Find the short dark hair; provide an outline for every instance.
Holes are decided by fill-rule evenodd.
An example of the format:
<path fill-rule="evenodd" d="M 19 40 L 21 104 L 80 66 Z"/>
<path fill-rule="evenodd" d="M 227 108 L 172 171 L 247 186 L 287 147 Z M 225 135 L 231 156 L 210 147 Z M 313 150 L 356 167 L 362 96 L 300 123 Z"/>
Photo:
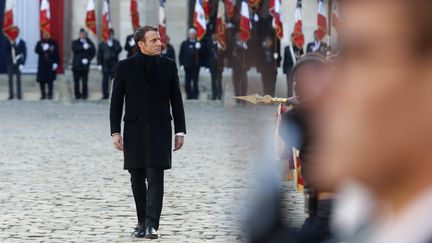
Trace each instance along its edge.
<path fill-rule="evenodd" d="M 145 41 L 145 34 L 150 31 L 154 31 L 158 32 L 160 30 L 156 27 L 151 25 L 146 25 L 142 27 L 139 27 L 135 32 L 133 37 L 136 44 L 139 42 L 137 41 Z"/>

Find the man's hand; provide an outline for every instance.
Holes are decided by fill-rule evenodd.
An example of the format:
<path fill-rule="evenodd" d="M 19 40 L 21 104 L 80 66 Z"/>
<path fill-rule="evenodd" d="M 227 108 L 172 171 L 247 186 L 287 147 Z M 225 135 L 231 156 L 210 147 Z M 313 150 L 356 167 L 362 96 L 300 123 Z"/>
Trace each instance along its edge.
<path fill-rule="evenodd" d="M 117 150 L 122 151 L 123 151 L 123 145 L 122 136 L 119 134 L 114 134 L 112 135 L 113 143 L 114 145 Z"/>
<path fill-rule="evenodd" d="M 175 136 L 175 143 L 173 151 L 177 151 L 181 149 L 184 143 L 184 136 L 177 136 L 179 135 Z"/>

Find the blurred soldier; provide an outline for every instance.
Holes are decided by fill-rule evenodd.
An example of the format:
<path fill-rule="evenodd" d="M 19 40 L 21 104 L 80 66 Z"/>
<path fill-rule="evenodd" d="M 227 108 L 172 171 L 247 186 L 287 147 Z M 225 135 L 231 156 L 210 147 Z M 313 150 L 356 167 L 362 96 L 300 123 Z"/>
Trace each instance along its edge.
<path fill-rule="evenodd" d="M 307 44 L 307 53 L 313 52 L 317 52 L 324 56 L 326 56 L 328 47 L 327 43 L 321 41 L 318 36 L 318 31 L 314 31 L 314 41 Z"/>
<path fill-rule="evenodd" d="M 88 87 L 87 85 L 89 68 L 91 60 L 95 57 L 95 47 L 92 41 L 88 38 L 87 33 L 84 29 L 80 29 L 79 38 L 73 41 L 72 44 L 73 59 L 72 68 L 74 79 L 74 90 L 76 99 L 88 99 Z M 82 80 L 82 92 L 80 89 L 80 80 Z"/>
<path fill-rule="evenodd" d="M 18 31 L 18 36 L 13 43 L 9 43 L 9 49 L 11 58 L 9 63 L 7 67 L 8 74 L 9 94 L 9 100 L 14 99 L 14 88 L 13 77 L 15 73 L 16 78 L 17 90 L 16 95 L 18 99 L 22 99 L 21 78 L 21 74 L 24 65 L 26 61 L 27 53 L 26 43 L 19 37 L 19 28 L 15 26 L 17 33 Z M 15 52 L 15 57 L 13 57 L 12 52 L 13 47 Z"/>
<path fill-rule="evenodd" d="M 175 61 L 176 60 L 174 47 L 170 44 L 170 38 L 167 34 L 166 39 L 166 46 L 162 51 L 162 55 L 163 55 L 172 59 Z"/>
<path fill-rule="evenodd" d="M 212 42 L 210 42 L 210 50 L 209 67 L 211 75 L 212 93 L 212 99 L 215 100 L 221 100 L 222 96 L 222 75 L 224 67 L 223 50 L 222 51 L 219 43 L 217 39 L 217 34 L 212 34 Z"/>
<path fill-rule="evenodd" d="M 289 46 L 285 47 L 284 55 L 283 68 L 283 72 L 286 76 L 287 84 L 288 93 L 287 91 L 288 97 L 292 97 L 294 95 L 293 88 L 293 81 L 291 77 L 291 70 L 294 65 L 299 58 L 304 54 L 303 48 L 299 48 L 295 45 L 291 45 L 293 46 Z M 293 38 L 294 34 L 292 34 L 291 37 L 291 43 L 294 43 Z"/>
<path fill-rule="evenodd" d="M 39 83 L 41 92 L 41 100 L 47 99 L 53 99 L 53 83 L 56 78 L 56 71 L 58 67 L 59 59 L 59 51 L 57 42 L 51 38 L 50 34 L 43 32 L 42 36 L 42 40 L 38 41 L 35 48 L 35 52 L 39 55 L 38 59 L 37 82 Z M 48 94 L 46 91 L 46 86 L 48 86 Z"/>
<path fill-rule="evenodd" d="M 109 99 L 109 84 L 110 80 L 114 78 L 116 71 L 120 53 L 122 49 L 119 41 L 114 38 L 114 30 L 110 28 L 110 35 L 107 41 L 103 41 L 99 44 L 97 56 L 98 68 L 102 73 L 103 76 L 102 81 L 102 99 Z"/>
<path fill-rule="evenodd" d="M 199 73 L 200 69 L 199 58 L 201 46 L 201 43 L 197 41 L 196 36 L 196 30 L 192 27 L 188 32 L 188 39 L 182 42 L 180 49 L 179 58 L 180 66 L 184 68 L 185 74 L 185 87 L 187 95 L 187 99 L 198 99 L 199 93 L 199 88 L 198 84 L 199 80 Z"/>
<path fill-rule="evenodd" d="M 277 73 L 278 61 L 280 59 L 279 55 L 275 51 L 273 39 L 272 37 L 266 36 L 262 44 L 262 48 L 261 57 L 259 61 L 259 70 L 261 73 L 261 78 L 263 85 L 263 93 L 266 95 L 274 96 L 277 77 Z"/>
<path fill-rule="evenodd" d="M 248 48 L 247 44 L 240 40 L 238 32 L 236 35 L 236 40 L 233 47 L 231 65 L 233 70 L 232 73 L 233 80 L 235 93 L 236 96 L 242 96 L 247 95 L 248 83 L 247 73 L 248 67 L 246 59 L 246 52 Z M 241 101 L 237 101 L 238 103 L 242 103 Z"/>
<path fill-rule="evenodd" d="M 134 38 L 133 39 L 134 34 L 132 34 L 127 36 L 124 48 L 127 52 L 127 57 L 129 57 L 136 53 L 136 48 Z M 136 30 L 137 29 L 134 29 L 134 33 Z"/>

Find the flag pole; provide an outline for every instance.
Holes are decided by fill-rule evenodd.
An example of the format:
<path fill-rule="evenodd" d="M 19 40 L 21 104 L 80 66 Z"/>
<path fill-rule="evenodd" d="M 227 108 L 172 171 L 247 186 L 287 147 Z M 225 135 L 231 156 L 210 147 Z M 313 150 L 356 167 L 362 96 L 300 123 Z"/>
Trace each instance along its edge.
<path fill-rule="evenodd" d="M 328 13 L 328 29 L 329 33 L 328 36 L 329 34 L 328 51 L 332 52 L 331 51 L 332 45 L 331 41 L 332 43 L 332 37 L 331 39 L 332 33 L 332 0 L 329 0 Z"/>

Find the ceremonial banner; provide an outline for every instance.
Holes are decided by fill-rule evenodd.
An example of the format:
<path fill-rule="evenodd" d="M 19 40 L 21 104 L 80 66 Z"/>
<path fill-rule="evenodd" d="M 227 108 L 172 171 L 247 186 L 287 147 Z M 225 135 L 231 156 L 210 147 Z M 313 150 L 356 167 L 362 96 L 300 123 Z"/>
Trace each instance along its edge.
<path fill-rule="evenodd" d="M 283 26 L 281 14 L 281 0 L 273 0 L 274 2 L 273 14 L 271 10 L 270 12 L 273 17 L 272 25 L 275 30 L 276 36 L 280 39 L 284 38 L 283 37 Z"/>
<path fill-rule="evenodd" d="M 217 36 L 218 42 L 222 50 L 225 50 L 226 46 L 226 32 L 225 34 L 226 29 L 225 22 L 224 7 L 221 1 L 218 4 L 218 9 L 216 22 L 215 33 Z"/>
<path fill-rule="evenodd" d="M 327 24 L 328 22 L 327 17 L 328 13 L 326 3 L 325 5 L 324 0 L 319 0 L 318 8 L 317 23 L 317 35 L 320 40 L 322 40 L 327 34 L 328 29 Z"/>
<path fill-rule="evenodd" d="M 42 32 L 49 35 L 51 37 L 52 34 L 51 29 L 51 19 L 50 4 L 48 0 L 43 0 L 41 1 L 40 10 L 40 28 L 41 32 Z"/>
<path fill-rule="evenodd" d="M 205 16 L 206 22 L 209 22 L 211 11 L 211 0 L 202 0 L 202 4 Z"/>
<path fill-rule="evenodd" d="M 293 38 L 294 44 L 295 45 L 299 48 L 303 48 L 303 46 L 305 42 L 304 35 L 302 31 L 302 18 L 301 14 L 302 6 L 301 0 L 297 0 L 297 4 L 295 12 L 295 24 L 293 34 L 294 34 Z"/>
<path fill-rule="evenodd" d="M 259 9 L 261 4 L 261 0 L 249 0 L 249 5 L 250 7 L 255 9 Z M 274 0 L 269 0 L 272 1 Z"/>
<path fill-rule="evenodd" d="M 339 2 L 337 1 L 333 1 L 332 4 L 332 26 L 338 31 L 340 23 L 339 12 Z"/>
<path fill-rule="evenodd" d="M 3 19 L 3 29 L 2 27 L 5 36 L 7 37 L 10 42 L 14 42 L 18 35 L 18 32 L 14 25 L 13 6 L 13 0 L 6 0 L 6 2 Z"/>
<path fill-rule="evenodd" d="M 96 16 L 94 0 L 88 0 L 87 6 L 86 9 L 86 13 L 85 26 L 92 32 L 96 35 L 97 34 L 96 23 Z"/>
<path fill-rule="evenodd" d="M 131 0 L 130 5 L 131 18 L 132 26 L 134 30 L 138 28 L 139 24 L 139 19 L 138 4 L 137 0 Z"/>
<path fill-rule="evenodd" d="M 197 30 L 197 38 L 199 42 L 205 35 L 206 33 L 206 20 L 204 11 L 202 3 L 203 0 L 196 0 L 195 4 L 194 13 L 194 19 L 193 23 L 194 25 Z"/>
<path fill-rule="evenodd" d="M 105 42 L 106 41 L 108 40 L 110 35 L 111 21 L 110 15 L 109 0 L 104 0 L 103 4 L 102 19 L 102 38 Z"/>
<path fill-rule="evenodd" d="M 250 30 L 251 29 L 249 15 L 249 7 L 247 1 L 248 0 L 242 0 L 241 7 L 241 12 L 239 28 L 240 28 L 240 40 L 245 42 L 249 40 L 251 35 Z"/>
<path fill-rule="evenodd" d="M 159 13 L 159 32 L 161 37 L 161 41 L 163 46 L 162 49 L 165 49 L 167 43 L 166 32 L 166 27 L 165 8 L 165 0 L 160 0 Z"/>

